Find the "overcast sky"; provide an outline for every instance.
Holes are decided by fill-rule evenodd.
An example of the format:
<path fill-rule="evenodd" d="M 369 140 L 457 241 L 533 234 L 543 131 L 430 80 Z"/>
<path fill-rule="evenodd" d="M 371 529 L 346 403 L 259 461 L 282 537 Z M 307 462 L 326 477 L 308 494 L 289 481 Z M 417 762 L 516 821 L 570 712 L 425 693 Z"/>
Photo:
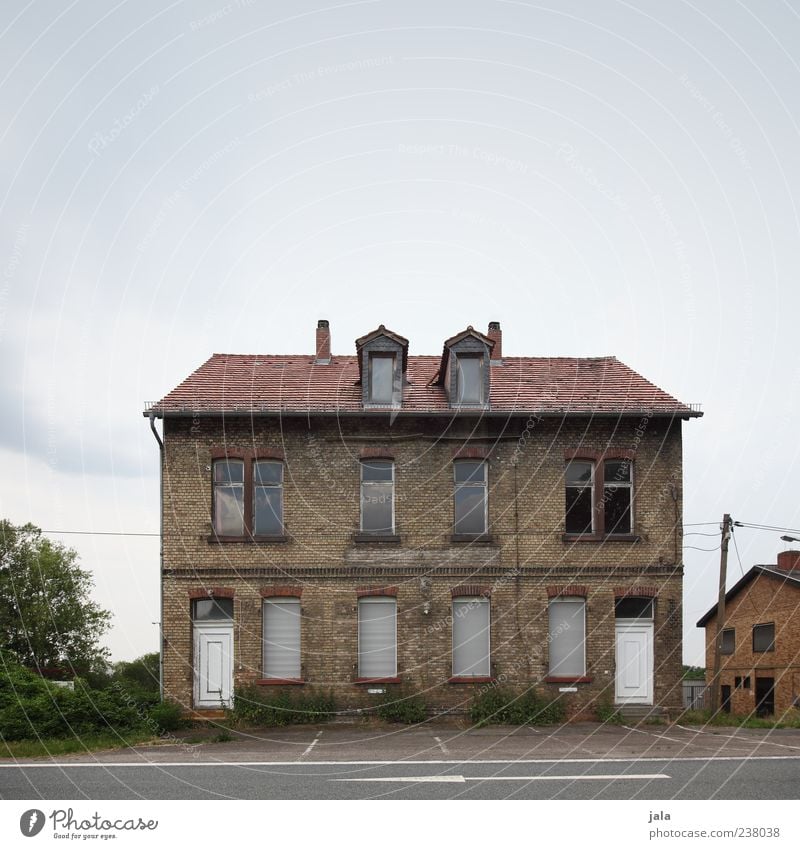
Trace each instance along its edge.
<path fill-rule="evenodd" d="M 800 180 L 800 17 L 787 2 L 555 2 L 349 2 L 89 2 L 3 4 L 0 25 L 0 411 L 0 516 L 48 529 L 141 533 L 158 531 L 158 454 L 142 411 L 214 352 L 311 353 L 316 319 L 331 321 L 334 353 L 352 353 L 354 338 L 382 323 L 409 337 L 412 353 L 439 353 L 443 339 L 467 326 L 501 321 L 506 355 L 615 355 L 684 402 L 702 402 L 706 417 L 685 424 L 685 522 L 718 522 L 725 510 L 741 521 L 798 529 L 798 348 L 800 229 L 795 197 Z M 108 641 L 116 660 L 157 649 L 158 543 L 147 536 L 53 536 L 75 547 L 96 579 L 96 598 L 116 616 Z M 685 660 L 702 664 L 702 637 L 694 622 L 715 600 L 719 529 L 711 524 L 686 529 L 717 536 L 686 536 L 685 561 Z M 735 534 L 743 567 L 775 560 L 781 534 L 740 528 Z M 742 575 L 732 548 L 729 584 Z"/>

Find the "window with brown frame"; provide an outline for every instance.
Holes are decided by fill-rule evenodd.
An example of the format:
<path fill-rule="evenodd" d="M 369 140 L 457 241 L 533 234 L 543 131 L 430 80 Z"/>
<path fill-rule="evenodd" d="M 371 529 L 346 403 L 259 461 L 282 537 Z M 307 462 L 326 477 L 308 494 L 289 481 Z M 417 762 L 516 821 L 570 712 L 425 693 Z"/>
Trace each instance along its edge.
<path fill-rule="evenodd" d="M 577 457 L 567 460 L 565 470 L 565 532 L 569 535 L 589 535 L 596 536 L 631 535 L 633 531 L 633 463 L 629 459 L 609 457 L 597 460 Z"/>
<path fill-rule="evenodd" d="M 284 533 L 283 510 L 283 461 L 274 459 L 264 460 L 227 457 L 213 460 L 212 469 L 212 525 L 215 536 L 219 538 L 283 538 Z"/>

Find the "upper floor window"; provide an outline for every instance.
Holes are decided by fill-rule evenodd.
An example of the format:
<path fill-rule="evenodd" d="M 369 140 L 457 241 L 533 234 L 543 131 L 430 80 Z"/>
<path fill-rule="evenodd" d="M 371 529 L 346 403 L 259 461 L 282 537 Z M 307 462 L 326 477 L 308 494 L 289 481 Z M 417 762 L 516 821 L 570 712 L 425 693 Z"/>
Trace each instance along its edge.
<path fill-rule="evenodd" d="M 213 496 L 214 528 L 216 533 L 221 536 L 241 536 L 244 532 L 244 497 L 245 493 L 244 481 L 245 465 L 243 460 L 226 460 L 214 460 L 213 469 Z"/>
<path fill-rule="evenodd" d="M 390 460 L 380 460 L 374 459 L 361 461 L 361 531 L 365 533 L 374 533 L 380 535 L 394 535 L 394 463 Z"/>
<path fill-rule="evenodd" d="M 567 534 L 626 535 L 633 533 L 633 462 L 627 459 L 604 459 L 597 462 L 581 459 L 567 460 L 565 471 L 565 489 L 566 499 L 565 530 Z"/>
<path fill-rule="evenodd" d="M 775 630 L 774 623 L 767 623 L 754 625 L 752 634 L 753 652 L 770 652 L 775 650 Z"/>
<path fill-rule="evenodd" d="M 592 533 L 594 528 L 593 491 L 594 467 L 593 462 L 572 460 L 567 463 L 566 470 L 566 513 L 565 528 L 567 533 L 572 534 Z"/>
<path fill-rule="evenodd" d="M 454 534 L 481 535 L 488 532 L 487 464 L 483 460 L 457 460 L 454 464 Z"/>
<path fill-rule="evenodd" d="M 603 464 L 604 474 L 603 508 L 604 518 L 604 533 L 609 534 L 630 534 L 632 530 L 632 462 L 622 458 L 621 460 L 605 460 Z"/>
<path fill-rule="evenodd" d="M 214 532 L 218 537 L 242 537 L 249 535 L 266 537 L 283 535 L 283 462 L 273 460 L 249 460 L 225 458 L 213 461 L 212 481 L 213 485 L 212 506 L 212 521 Z"/>
<path fill-rule="evenodd" d="M 254 480 L 253 517 L 253 535 L 283 535 L 283 463 L 278 461 L 256 461 L 253 465 Z"/>
<path fill-rule="evenodd" d="M 482 404 L 484 400 L 483 385 L 483 372 L 484 358 L 480 355 L 457 355 L 456 360 L 457 375 L 456 380 L 456 396 L 458 404 Z"/>
<path fill-rule="evenodd" d="M 723 629 L 721 637 L 721 644 L 720 653 L 726 655 L 734 654 L 735 650 L 735 629 Z"/>
<path fill-rule="evenodd" d="M 393 383 L 394 385 L 395 355 L 388 353 L 372 353 L 369 357 L 369 402 L 377 404 L 392 404 L 394 398 Z"/>

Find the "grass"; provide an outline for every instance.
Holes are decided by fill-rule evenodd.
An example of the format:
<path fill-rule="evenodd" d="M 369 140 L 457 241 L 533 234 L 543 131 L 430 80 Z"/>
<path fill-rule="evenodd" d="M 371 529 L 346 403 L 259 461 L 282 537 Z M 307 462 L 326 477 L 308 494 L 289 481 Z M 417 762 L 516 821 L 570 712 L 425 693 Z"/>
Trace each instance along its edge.
<path fill-rule="evenodd" d="M 778 717 L 758 717 L 752 714 L 743 715 L 720 713 L 713 715 L 710 710 L 692 710 L 686 711 L 678 717 L 677 722 L 681 724 L 692 725 L 708 725 L 718 727 L 739 727 L 763 729 L 800 728 L 800 710 L 793 709 Z"/>
<path fill-rule="evenodd" d="M 119 734 L 94 734 L 81 737 L 10 741 L 0 740 L 0 758 L 20 758 L 43 757 L 109 749 L 122 748 L 155 739 L 152 731 L 132 731 Z"/>

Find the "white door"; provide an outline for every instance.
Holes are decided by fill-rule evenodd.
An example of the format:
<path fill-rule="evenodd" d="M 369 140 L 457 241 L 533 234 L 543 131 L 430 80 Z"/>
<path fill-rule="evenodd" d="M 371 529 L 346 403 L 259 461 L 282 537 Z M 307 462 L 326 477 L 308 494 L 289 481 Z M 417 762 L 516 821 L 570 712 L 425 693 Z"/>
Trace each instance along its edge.
<path fill-rule="evenodd" d="M 649 705 L 653 705 L 653 624 L 640 622 L 627 624 L 618 620 L 616 624 L 616 672 L 615 701 L 620 704 L 627 703 Z"/>
<path fill-rule="evenodd" d="M 195 625 L 194 630 L 194 707 L 199 708 L 219 708 L 231 705 L 233 682 L 233 628 L 229 625 Z"/>

